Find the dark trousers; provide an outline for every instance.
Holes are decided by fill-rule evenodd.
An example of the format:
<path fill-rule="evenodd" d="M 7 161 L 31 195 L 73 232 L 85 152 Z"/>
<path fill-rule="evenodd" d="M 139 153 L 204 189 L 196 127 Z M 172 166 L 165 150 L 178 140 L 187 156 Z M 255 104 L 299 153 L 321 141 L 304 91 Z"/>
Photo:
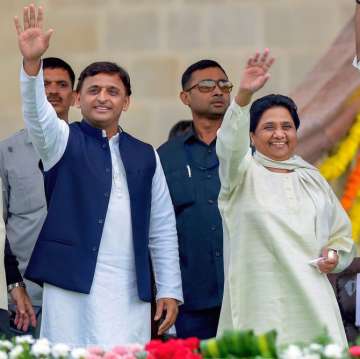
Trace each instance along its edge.
<path fill-rule="evenodd" d="M 200 339 L 206 339 L 211 338 L 216 336 L 217 329 L 219 320 L 220 312 L 221 307 L 217 307 L 208 309 L 200 310 L 184 310 L 181 305 L 179 308 L 179 314 L 175 324 L 177 337 L 181 338 L 196 337 Z"/>
<path fill-rule="evenodd" d="M 13 336 L 12 335 L 10 332 L 10 328 L 9 324 L 10 318 L 8 310 L 0 309 L 0 337 L 4 337 L 8 339 L 9 339 Z"/>

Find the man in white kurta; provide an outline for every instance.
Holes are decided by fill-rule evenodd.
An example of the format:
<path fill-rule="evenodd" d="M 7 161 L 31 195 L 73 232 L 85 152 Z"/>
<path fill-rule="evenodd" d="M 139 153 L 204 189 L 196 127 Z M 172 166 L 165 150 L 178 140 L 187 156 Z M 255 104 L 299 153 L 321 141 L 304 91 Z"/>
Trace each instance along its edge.
<path fill-rule="evenodd" d="M 308 263 L 320 256 L 323 248 L 328 247 L 338 251 L 340 259 L 335 271 L 341 271 L 350 263 L 354 255 L 354 247 L 351 237 L 351 226 L 345 213 L 326 181 L 319 177 L 319 189 L 306 188 L 296 170 L 286 173 L 271 172 L 259 161 L 254 159 L 249 148 L 249 107 L 239 107 L 234 100 L 229 108 L 218 133 L 217 150 L 220 161 L 221 190 L 219 200 L 219 205 L 223 220 L 224 232 L 225 282 L 224 296 L 218 331 L 219 335 L 226 329 L 237 329 L 252 328 L 259 332 L 277 329 L 280 343 L 287 343 L 312 340 L 326 328 L 333 339 L 340 344 L 346 345 L 346 339 L 339 310 L 332 288 L 325 274 L 320 272 Z"/>
<path fill-rule="evenodd" d="M 150 339 L 151 318 L 150 303 L 143 302 L 139 299 L 135 266 L 129 194 L 125 172 L 119 149 L 119 134 L 121 130 L 117 128 L 117 118 L 110 118 L 115 125 L 115 134 L 110 136 L 103 128 L 103 137 L 109 137 L 109 143 L 112 166 L 112 180 L 111 191 L 98 253 L 95 272 L 90 293 L 86 294 L 74 292 L 44 282 L 41 336 L 55 342 L 62 342 L 75 346 L 83 346 L 100 345 L 107 348 L 122 343 L 136 342 L 144 344 Z M 37 19 L 34 5 L 24 9 L 24 31 L 17 25 L 20 47 L 24 57 L 24 67 L 21 72 L 21 87 L 25 122 L 34 145 L 40 156 L 45 171 L 49 171 L 61 160 L 67 146 L 70 132 L 68 124 L 58 119 L 54 109 L 47 100 L 44 88 L 43 73 L 40 65 L 40 57 L 47 49 L 42 40 L 45 35 L 41 29 L 42 19 L 42 9 L 39 10 Z M 151 197 L 151 208 L 149 232 L 149 247 L 157 291 L 156 298 L 158 302 L 171 304 L 182 301 L 181 278 L 179 264 L 177 238 L 174 213 L 163 171 L 156 152 L 156 169 L 152 180 Z M 100 73 L 97 78 L 104 79 L 114 85 L 101 89 L 101 102 L 107 96 L 118 97 L 123 84 L 118 77 Z M 115 112 L 120 116 L 121 110 L 120 103 L 112 100 L 98 111 L 109 112 L 116 106 Z M 162 307 L 169 315 L 170 309 L 166 305 Z M 30 35 L 35 36 L 35 42 L 29 41 Z M 23 69 L 31 69 L 31 76 Z"/>

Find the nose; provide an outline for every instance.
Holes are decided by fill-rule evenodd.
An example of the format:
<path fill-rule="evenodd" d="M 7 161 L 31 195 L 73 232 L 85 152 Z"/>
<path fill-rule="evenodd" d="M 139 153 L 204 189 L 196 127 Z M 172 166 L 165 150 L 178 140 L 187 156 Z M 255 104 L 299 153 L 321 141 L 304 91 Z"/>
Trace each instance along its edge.
<path fill-rule="evenodd" d="M 102 90 L 98 92 L 97 96 L 97 100 L 100 102 L 106 102 L 107 98 L 107 96 L 106 89 L 102 88 L 104 89 L 100 89 Z"/>
<path fill-rule="evenodd" d="M 222 96 L 223 94 L 223 92 L 220 88 L 218 84 L 217 83 L 213 91 L 213 94 L 218 96 Z"/>
<path fill-rule="evenodd" d="M 284 132 L 282 128 L 276 128 L 274 131 L 273 136 L 278 139 L 281 139 L 285 138 L 285 130 Z"/>
<path fill-rule="evenodd" d="M 52 83 L 51 83 L 47 85 L 46 88 L 46 92 L 49 94 L 53 94 L 58 93 L 58 86 L 56 84 Z"/>

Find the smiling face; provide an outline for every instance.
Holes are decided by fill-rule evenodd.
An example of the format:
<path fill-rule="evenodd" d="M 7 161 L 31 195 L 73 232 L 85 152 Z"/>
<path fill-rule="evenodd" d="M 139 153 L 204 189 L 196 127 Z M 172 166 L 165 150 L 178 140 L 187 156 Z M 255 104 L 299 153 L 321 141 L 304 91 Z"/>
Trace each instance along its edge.
<path fill-rule="evenodd" d="M 267 109 L 264 113 L 263 113 L 255 130 L 256 131 L 250 133 L 251 139 L 256 149 L 264 155 L 274 160 L 281 161 L 289 159 L 294 153 L 297 143 L 297 133 L 294 122 L 290 113 L 287 108 L 278 106 Z"/>
<path fill-rule="evenodd" d="M 209 119 L 216 119 L 214 120 L 222 119 L 230 102 L 230 93 L 227 93 L 221 90 L 218 85 L 210 92 L 202 92 L 194 85 L 198 84 L 201 80 L 213 80 L 217 81 L 221 80 L 228 81 L 227 77 L 221 69 L 217 67 L 211 67 L 201 70 L 197 70 L 193 72 L 189 81 L 186 85 L 186 89 L 180 93 L 180 98 L 185 105 L 189 106 L 193 114 L 194 118 L 199 117 L 203 117 Z M 194 86 L 190 91 L 185 91 Z"/>
<path fill-rule="evenodd" d="M 119 118 L 122 112 L 127 110 L 130 99 L 127 93 L 124 85 L 118 74 L 99 73 L 99 74 L 85 78 L 79 93 L 77 95 L 77 103 L 81 109 L 82 114 L 85 119 L 95 127 L 100 128 L 112 133 L 117 132 Z"/>
<path fill-rule="evenodd" d="M 72 88 L 71 80 L 69 74 L 65 69 L 61 68 L 44 68 L 44 83 L 46 95 L 48 100 L 54 108 L 59 118 L 67 121 L 70 107 L 74 104 L 75 94 Z"/>

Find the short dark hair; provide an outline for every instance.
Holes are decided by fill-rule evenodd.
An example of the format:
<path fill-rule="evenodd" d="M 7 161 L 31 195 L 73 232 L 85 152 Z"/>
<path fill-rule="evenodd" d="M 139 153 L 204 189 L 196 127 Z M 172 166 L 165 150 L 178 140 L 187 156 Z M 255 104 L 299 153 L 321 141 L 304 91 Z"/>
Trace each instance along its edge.
<path fill-rule="evenodd" d="M 228 77 L 225 71 L 221 65 L 217 62 L 213 60 L 205 59 L 203 59 L 189 66 L 185 71 L 182 76 L 181 81 L 182 88 L 184 91 L 186 86 L 190 80 L 193 73 L 194 72 L 198 70 L 201 70 L 213 67 L 217 67 L 218 68 L 224 73 L 226 77 Z"/>
<path fill-rule="evenodd" d="M 48 57 L 43 59 L 43 69 L 50 68 L 48 69 L 53 69 L 60 68 L 64 70 L 68 73 L 71 83 L 72 88 L 74 88 L 75 80 L 75 74 L 73 70 L 69 64 L 63 60 L 59 58 L 55 57 Z"/>
<path fill-rule="evenodd" d="M 131 89 L 130 78 L 128 72 L 124 69 L 115 63 L 111 62 L 94 62 L 86 67 L 81 73 L 78 79 L 77 87 L 76 88 L 76 92 L 80 92 L 84 81 L 87 77 L 91 77 L 101 73 L 113 75 L 113 74 L 117 74 L 121 80 L 125 88 L 127 96 L 130 96 L 132 92 Z"/>
<path fill-rule="evenodd" d="M 172 139 L 172 138 L 180 136 L 188 132 L 192 127 L 193 120 L 181 120 L 179 121 L 173 125 L 169 132 L 168 139 Z"/>
<path fill-rule="evenodd" d="M 260 98 L 253 102 L 250 109 L 250 132 L 255 132 L 256 129 L 261 117 L 265 111 L 271 108 L 276 107 L 282 107 L 286 108 L 289 112 L 294 122 L 295 128 L 298 129 L 300 125 L 300 121 L 297 110 L 297 107 L 294 101 L 289 97 L 283 95 L 277 94 L 271 94 Z"/>

